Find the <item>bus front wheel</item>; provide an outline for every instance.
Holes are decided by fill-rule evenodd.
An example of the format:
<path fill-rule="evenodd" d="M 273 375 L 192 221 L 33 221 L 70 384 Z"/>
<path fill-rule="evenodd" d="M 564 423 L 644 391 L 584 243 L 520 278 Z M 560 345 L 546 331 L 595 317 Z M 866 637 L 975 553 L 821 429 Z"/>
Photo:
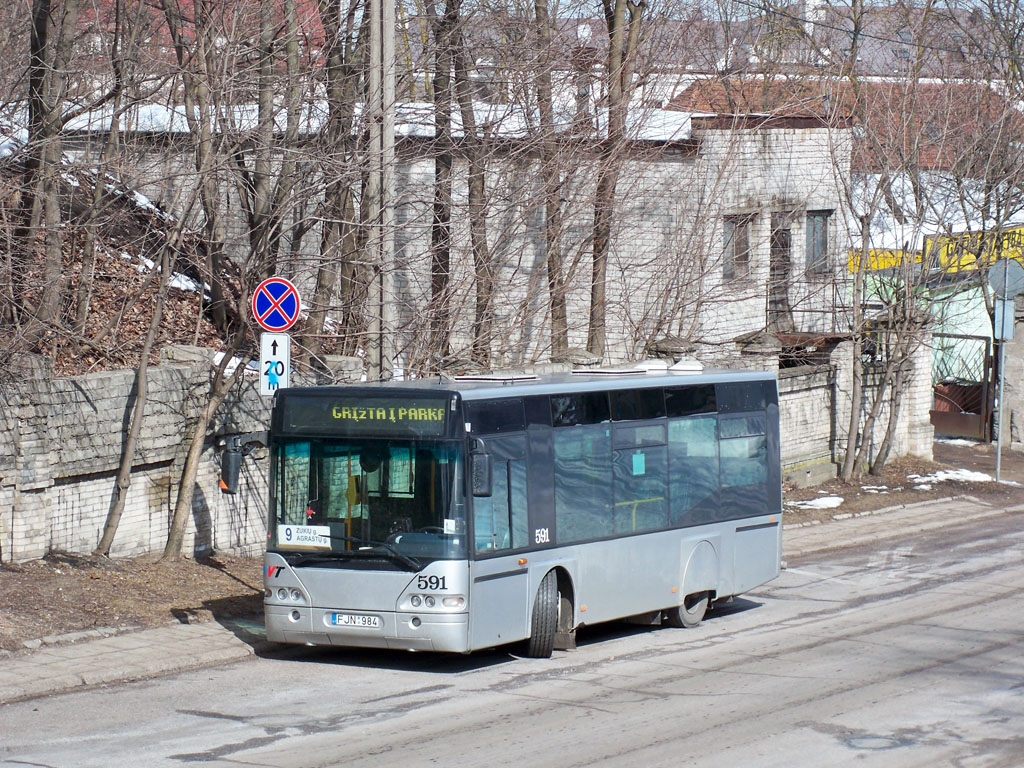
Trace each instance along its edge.
<path fill-rule="evenodd" d="M 541 582 L 533 608 L 531 623 L 531 633 L 527 646 L 526 655 L 535 658 L 549 658 L 553 651 L 557 626 L 559 597 L 556 575 L 553 569 L 545 575 Z"/>
<path fill-rule="evenodd" d="M 685 596 L 682 605 L 667 609 L 664 613 L 664 621 L 668 626 L 676 628 L 689 628 L 697 626 L 703 619 L 710 601 L 710 592 L 700 592 Z"/>

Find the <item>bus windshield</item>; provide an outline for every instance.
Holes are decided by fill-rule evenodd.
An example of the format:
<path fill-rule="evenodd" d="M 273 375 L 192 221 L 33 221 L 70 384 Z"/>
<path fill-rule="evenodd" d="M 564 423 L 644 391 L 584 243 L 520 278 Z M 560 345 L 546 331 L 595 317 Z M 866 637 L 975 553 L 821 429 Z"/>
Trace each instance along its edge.
<path fill-rule="evenodd" d="M 368 567 L 365 561 L 389 562 L 396 567 L 416 570 L 430 560 L 466 557 L 466 518 L 463 485 L 463 443 L 452 441 L 404 439 L 347 439 L 285 440 L 274 445 L 275 481 L 269 548 L 281 552 L 301 553 L 294 564 L 331 564 L 337 567 Z"/>

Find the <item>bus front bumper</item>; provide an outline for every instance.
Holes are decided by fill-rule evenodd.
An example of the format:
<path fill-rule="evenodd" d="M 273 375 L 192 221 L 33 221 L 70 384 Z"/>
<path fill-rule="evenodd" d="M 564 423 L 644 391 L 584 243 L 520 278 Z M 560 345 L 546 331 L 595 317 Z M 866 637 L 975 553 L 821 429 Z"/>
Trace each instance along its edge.
<path fill-rule="evenodd" d="M 328 609 L 265 604 L 265 623 L 268 640 L 279 643 L 325 645 L 391 649 L 417 651 L 439 651 L 461 653 L 468 651 L 468 614 L 348 611 L 342 608 Z M 359 621 L 364 625 L 344 626 L 339 621 Z"/>

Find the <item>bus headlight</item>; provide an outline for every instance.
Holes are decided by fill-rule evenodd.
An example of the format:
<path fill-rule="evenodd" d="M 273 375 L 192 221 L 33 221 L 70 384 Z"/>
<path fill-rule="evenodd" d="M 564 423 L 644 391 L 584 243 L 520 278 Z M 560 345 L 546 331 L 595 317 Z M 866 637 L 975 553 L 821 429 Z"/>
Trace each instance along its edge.
<path fill-rule="evenodd" d="M 304 596 L 302 592 L 295 588 L 290 589 L 290 596 L 293 601 L 300 602 L 304 600 Z"/>
<path fill-rule="evenodd" d="M 288 599 L 288 590 L 282 587 L 277 590 L 277 596 L 279 600 L 284 601 Z"/>
<path fill-rule="evenodd" d="M 415 594 L 407 595 L 398 610 L 408 610 L 412 609 L 442 611 L 449 610 L 464 610 L 467 604 L 465 596 L 459 595 L 432 595 Z"/>

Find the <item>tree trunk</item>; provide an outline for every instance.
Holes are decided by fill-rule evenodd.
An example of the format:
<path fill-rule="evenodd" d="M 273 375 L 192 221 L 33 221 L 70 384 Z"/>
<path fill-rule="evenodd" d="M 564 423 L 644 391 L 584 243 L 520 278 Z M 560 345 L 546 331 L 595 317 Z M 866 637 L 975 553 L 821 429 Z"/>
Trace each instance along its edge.
<path fill-rule="evenodd" d="M 131 481 L 131 472 L 135 456 L 137 442 L 145 417 L 148 395 L 148 372 L 149 358 L 160 324 L 167 295 L 172 261 L 170 257 L 176 242 L 165 243 L 162 253 L 157 301 L 148 327 L 135 377 L 135 400 L 129 430 L 124 443 L 114 492 L 114 499 L 107 516 L 100 540 L 93 554 L 108 556 L 121 519 Z M 180 232 L 180 224 L 175 234 L 175 242 Z"/>
<path fill-rule="evenodd" d="M 432 93 L 435 131 L 434 150 L 433 208 L 431 230 L 431 299 L 428 311 L 430 327 L 428 346 L 427 371 L 437 371 L 450 354 L 451 311 L 450 278 L 451 220 L 452 206 L 453 164 L 451 123 L 452 111 L 451 78 L 453 63 L 453 39 L 459 11 L 458 0 L 445 0 L 443 15 L 438 16 L 433 2 L 427 8 L 433 31 L 434 41 Z"/>
<path fill-rule="evenodd" d="M 240 330 L 235 335 L 215 373 L 209 397 L 201 411 L 193 430 L 183 467 L 174 509 L 168 532 L 168 537 L 161 561 L 175 560 L 180 558 L 189 515 L 192 509 L 192 502 L 202 454 L 209 426 L 218 408 L 232 387 L 240 378 L 249 361 L 248 357 L 241 359 L 230 377 L 225 376 L 226 368 L 238 350 L 244 338 L 244 331 Z"/>
<path fill-rule="evenodd" d="M 903 397 L 911 369 L 908 359 L 904 358 L 897 370 L 890 387 L 890 411 L 884 436 L 877 453 L 869 468 L 869 474 L 876 476 L 881 474 L 888 460 L 896 430 L 901 409 Z"/>
<path fill-rule="evenodd" d="M 860 409 L 863 387 L 864 365 L 862 358 L 863 354 L 864 323 L 863 297 L 864 273 L 868 266 L 870 253 L 870 217 L 864 216 L 861 220 L 861 229 L 862 245 L 859 263 L 855 272 L 851 300 L 853 349 L 851 357 L 852 368 L 851 405 L 843 464 L 841 471 L 841 477 L 844 482 L 850 482 L 857 471 L 857 461 L 860 418 Z"/>
<path fill-rule="evenodd" d="M 624 160 L 622 154 L 626 140 L 626 115 L 633 86 L 632 82 L 640 30 L 640 18 L 644 5 L 627 0 L 614 0 L 614 6 L 606 0 L 605 5 L 606 26 L 610 43 L 605 74 L 607 86 L 607 134 L 602 143 L 594 205 L 592 274 L 590 312 L 587 347 L 589 352 L 603 357 L 606 353 L 607 301 L 607 272 L 617 184 Z"/>
<path fill-rule="evenodd" d="M 63 265 L 63 242 L 58 195 L 62 153 L 61 134 L 61 115 L 66 96 L 70 56 L 76 32 L 79 6 L 78 0 L 65 0 L 57 16 L 49 0 L 33 0 L 29 47 L 28 152 L 25 168 L 25 184 L 18 236 L 28 261 L 36 261 L 38 257 L 37 233 L 41 224 L 43 231 L 41 282 L 36 300 L 29 305 L 25 301 L 28 287 L 21 278 L 26 270 L 18 270 L 13 292 L 22 309 L 28 311 L 29 319 L 22 329 L 21 345 L 28 348 L 38 345 L 57 320 L 62 297 Z M 57 25 L 56 36 L 52 36 L 51 25 Z"/>
<path fill-rule="evenodd" d="M 541 135 L 540 160 L 544 186 L 545 234 L 545 259 L 547 275 L 551 332 L 551 354 L 554 359 L 564 356 L 568 349 L 568 331 L 566 293 L 561 254 L 562 208 L 561 202 L 562 178 L 558 162 L 557 143 L 555 132 L 551 74 L 553 64 L 551 60 L 551 26 L 547 0 L 535 0 L 535 12 L 541 48 L 539 63 L 540 68 L 536 79 Z"/>
<path fill-rule="evenodd" d="M 308 304 L 309 316 L 302 329 L 302 344 L 314 359 L 321 355 L 328 313 L 338 291 L 343 318 L 340 334 L 345 338 L 344 351 L 350 354 L 355 348 L 355 340 L 360 330 L 359 312 L 360 290 L 359 267 L 356 263 L 360 245 L 352 187 L 353 179 L 347 175 L 353 165 L 349 160 L 355 105 L 361 98 L 358 94 L 360 67 L 368 45 L 369 14 L 364 14 L 359 28 L 355 28 L 359 2 L 350 0 L 346 15 L 342 16 L 343 6 L 337 1 L 317 0 L 318 14 L 326 36 L 324 72 L 328 111 L 327 127 L 318 144 L 327 181 L 322 210 L 320 244 L 314 292 Z"/>
<path fill-rule="evenodd" d="M 468 202 L 471 249 L 473 253 L 476 296 L 473 328 L 472 355 L 474 363 L 486 369 L 490 369 L 493 326 L 494 267 L 487 236 L 486 168 L 483 143 L 478 135 L 473 106 L 472 85 L 469 80 L 469 68 L 463 36 L 457 32 L 454 38 L 455 46 L 454 52 L 455 88 L 461 114 L 468 165 Z"/>

